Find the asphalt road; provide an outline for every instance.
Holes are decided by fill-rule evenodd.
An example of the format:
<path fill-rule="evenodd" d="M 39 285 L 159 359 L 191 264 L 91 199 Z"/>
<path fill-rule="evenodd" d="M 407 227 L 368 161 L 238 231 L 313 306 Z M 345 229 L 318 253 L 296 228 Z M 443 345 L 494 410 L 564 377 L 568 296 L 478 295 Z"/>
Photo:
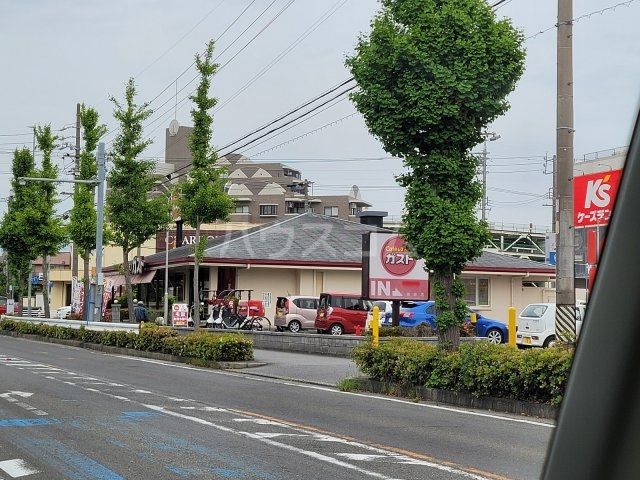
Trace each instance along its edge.
<path fill-rule="evenodd" d="M 261 479 L 467 479 L 538 478 L 552 427 L 544 421 L 338 391 L 331 388 L 245 375 L 238 372 L 215 371 L 157 361 L 109 355 L 87 350 L 0 336 L 0 479 L 171 479 L 194 478 Z"/>

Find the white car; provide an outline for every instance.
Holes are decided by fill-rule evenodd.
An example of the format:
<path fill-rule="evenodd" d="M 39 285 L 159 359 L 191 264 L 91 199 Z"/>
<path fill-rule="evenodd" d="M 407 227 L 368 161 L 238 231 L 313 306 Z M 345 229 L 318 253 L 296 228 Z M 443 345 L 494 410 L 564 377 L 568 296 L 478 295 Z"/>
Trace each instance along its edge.
<path fill-rule="evenodd" d="M 556 305 L 552 303 L 538 303 L 528 305 L 520 314 L 517 319 L 517 325 L 516 344 L 524 346 L 550 347 L 554 345 L 556 341 L 555 321 L 556 309 Z M 576 306 L 576 337 L 579 336 L 586 308 L 585 304 L 581 303 Z"/>
<path fill-rule="evenodd" d="M 62 319 L 66 319 L 70 315 L 72 310 L 71 306 L 65 306 L 57 309 L 55 313 L 55 318 Z"/>

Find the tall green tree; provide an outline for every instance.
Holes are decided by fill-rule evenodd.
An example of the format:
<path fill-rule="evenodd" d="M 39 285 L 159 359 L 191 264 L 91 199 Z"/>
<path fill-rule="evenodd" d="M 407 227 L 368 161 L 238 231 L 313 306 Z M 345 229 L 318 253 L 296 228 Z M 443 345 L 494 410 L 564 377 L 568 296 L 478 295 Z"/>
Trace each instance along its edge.
<path fill-rule="evenodd" d="M 43 279 L 43 290 L 44 312 L 46 318 L 50 318 L 49 277 L 49 257 L 58 253 L 67 240 L 67 232 L 61 217 L 57 215 L 56 210 L 57 199 L 56 184 L 52 182 L 36 182 L 39 193 L 36 205 L 40 220 L 38 228 L 32 233 L 31 237 L 38 253 L 42 257 Z M 34 127 L 37 145 L 43 156 L 41 168 L 38 172 L 40 177 L 55 180 L 58 175 L 58 168 L 52 164 L 52 153 L 59 138 L 53 134 L 50 125 Z"/>
<path fill-rule="evenodd" d="M 16 287 L 14 291 L 15 297 L 20 298 L 25 294 L 30 277 L 30 262 L 38 256 L 32 240 L 32 232 L 39 227 L 38 211 L 35 207 L 38 199 L 37 187 L 34 182 L 23 182 L 17 179 L 20 177 L 31 176 L 35 174 L 35 165 L 33 157 L 29 149 L 25 148 L 15 150 L 13 155 L 11 187 L 12 193 L 9 198 L 8 207 L 0 223 L 0 245 L 5 251 L 8 257 L 8 271 L 11 283 Z"/>
<path fill-rule="evenodd" d="M 152 142 L 143 138 L 143 127 L 142 122 L 150 116 L 152 112 L 147 103 L 140 105 L 135 103 L 136 90 L 134 80 L 130 79 L 126 85 L 124 101 L 120 102 L 116 98 L 110 97 L 114 105 L 114 118 L 119 122 L 119 133 L 115 139 L 111 153 L 114 167 L 109 173 L 108 178 L 109 189 L 106 201 L 107 208 L 106 212 L 112 239 L 112 243 L 122 248 L 123 263 L 130 318 L 133 318 L 133 299 L 131 287 L 132 276 L 129 266 L 129 254 L 132 249 L 145 242 L 169 223 L 169 207 L 166 197 L 148 195 L 154 187 L 153 162 L 138 158 Z"/>
<path fill-rule="evenodd" d="M 441 343 L 451 348 L 459 346 L 459 326 L 465 318 L 464 286 L 458 277 L 467 262 L 480 254 L 488 234 L 487 225 L 477 220 L 474 209 L 482 195 L 481 187 L 475 180 L 477 161 L 469 151 L 481 141 L 483 129 L 510 107 L 505 97 L 513 90 L 524 69 L 523 35 L 506 19 L 499 20 L 485 0 L 381 0 L 382 8 L 372 21 L 370 34 L 359 37 L 355 55 L 345 61 L 360 87 L 350 98 L 361 112 L 370 131 L 390 154 L 403 157 L 408 172 L 397 179 L 406 190 L 402 232 L 417 257 L 424 259 L 428 268 L 433 271 L 431 278 L 436 297 L 437 323 Z"/>
<path fill-rule="evenodd" d="M 188 145 L 192 155 L 193 163 L 187 179 L 181 185 L 181 195 L 178 203 L 182 219 L 191 226 L 195 227 L 193 293 L 194 291 L 194 326 L 198 329 L 199 309 L 199 266 L 203 256 L 206 243 L 200 236 L 201 223 L 209 223 L 228 219 L 235 203 L 224 190 L 225 180 L 222 175 L 224 170 L 215 166 L 218 157 L 215 149 L 211 145 L 213 117 L 209 111 L 217 104 L 217 99 L 209 96 L 211 78 L 219 67 L 212 60 L 215 43 L 210 41 L 203 56 L 195 55 L 196 67 L 200 74 L 200 81 L 195 93 L 190 98 L 196 106 L 191 110 L 193 129 L 189 138 Z"/>
<path fill-rule="evenodd" d="M 87 309 L 89 299 L 90 275 L 90 259 L 92 251 L 96 248 L 96 236 L 97 214 L 94 201 L 95 193 L 95 185 L 79 184 L 75 187 L 73 198 L 74 203 L 70 215 L 70 222 L 68 228 L 70 237 L 84 262 L 84 305 Z M 79 165 L 79 173 L 76 179 L 87 180 L 97 178 L 97 166 L 95 151 L 99 140 L 106 132 L 106 126 L 99 123 L 99 113 L 93 108 L 87 107 L 83 104 L 80 111 L 80 120 L 85 148 L 80 152 Z"/>

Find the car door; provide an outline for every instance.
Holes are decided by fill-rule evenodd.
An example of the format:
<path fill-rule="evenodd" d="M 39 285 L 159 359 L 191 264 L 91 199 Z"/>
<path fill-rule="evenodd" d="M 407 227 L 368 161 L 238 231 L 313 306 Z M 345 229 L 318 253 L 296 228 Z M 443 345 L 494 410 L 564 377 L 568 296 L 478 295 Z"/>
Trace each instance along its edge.
<path fill-rule="evenodd" d="M 314 298 L 300 298 L 296 300 L 297 306 L 299 307 L 299 311 L 302 327 L 306 329 L 314 328 L 314 324 L 318 306 L 318 299 Z"/>

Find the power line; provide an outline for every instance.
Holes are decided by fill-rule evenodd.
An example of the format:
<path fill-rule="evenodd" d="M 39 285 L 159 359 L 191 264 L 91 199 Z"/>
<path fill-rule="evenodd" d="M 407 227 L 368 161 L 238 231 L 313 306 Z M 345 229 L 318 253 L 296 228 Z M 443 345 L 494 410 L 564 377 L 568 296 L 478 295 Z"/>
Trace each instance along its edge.
<path fill-rule="evenodd" d="M 210 10 L 192 27 L 174 43 L 158 57 L 140 71 L 134 78 L 137 78 L 144 73 L 150 68 L 154 65 L 173 49 L 183 40 L 189 35 L 201 24 L 216 10 L 225 2 L 222 0 Z"/>
<path fill-rule="evenodd" d="M 353 77 L 348 79 L 316 96 L 291 110 L 281 115 L 275 119 L 258 128 L 234 141 L 219 149 L 225 149 L 267 128 L 289 116 L 301 110 L 322 98 L 334 92 L 343 86 L 353 81 Z"/>
<path fill-rule="evenodd" d="M 602 14 L 615 11 L 617 7 L 625 6 L 629 7 L 630 5 L 639 0 L 629 0 L 613 5 L 581 15 L 570 20 L 570 23 L 577 23 L 585 18 L 590 19 L 594 15 L 598 14 Z M 540 36 L 549 31 L 557 28 L 559 24 L 556 24 L 529 36 L 524 39 L 529 40 Z"/>
<path fill-rule="evenodd" d="M 272 25 L 279 16 L 295 2 L 295 0 L 289 0 L 287 4 L 277 12 L 275 16 L 255 35 L 232 56 L 229 60 L 219 67 L 216 73 L 217 74 L 251 44 L 257 39 L 259 35 L 265 31 L 268 27 Z M 175 107 L 171 107 L 154 120 L 146 124 L 143 128 L 146 129 L 163 118 L 169 113 L 173 111 Z M 195 91 L 194 89 L 184 97 L 176 104 L 175 108 L 182 105 Z M 184 90 L 189 85 L 195 81 L 200 76 L 195 76 L 176 93 L 178 93 Z M 147 136 L 156 131 L 161 126 L 159 125 L 150 132 L 147 133 Z M 172 99 L 169 99 L 157 108 L 161 108 L 168 103 Z"/>
<path fill-rule="evenodd" d="M 316 133 L 327 128 L 335 125 L 347 119 L 359 114 L 359 112 L 355 112 L 323 125 L 315 129 L 298 136 L 274 146 L 259 152 L 251 156 L 258 156 L 262 154 L 276 149 L 287 144 L 294 142 L 305 137 Z"/>
<path fill-rule="evenodd" d="M 157 95 L 147 102 L 150 106 L 154 102 L 163 94 L 196 64 L 195 60 L 186 68 L 174 79 L 163 88 Z M 240 19 L 246 12 L 257 0 L 252 0 L 227 27 L 215 40 L 216 42 L 220 40 Z M 113 134 L 115 130 L 110 131 L 106 131 L 105 135 Z M 161 108 L 169 102 L 167 101 L 157 108 Z M 177 92 L 176 91 L 176 95 L 186 87 L 186 85 L 182 89 Z M 114 141 L 112 140 L 106 143 L 111 143 Z M 170 101 L 173 97 L 168 100 Z"/>
<path fill-rule="evenodd" d="M 214 114 L 222 109 L 249 88 L 254 83 L 266 73 L 289 53 L 298 45 L 341 8 L 349 0 L 339 0 L 337 2 L 304 32 L 259 72 L 244 85 L 221 104 L 214 109 Z"/>

